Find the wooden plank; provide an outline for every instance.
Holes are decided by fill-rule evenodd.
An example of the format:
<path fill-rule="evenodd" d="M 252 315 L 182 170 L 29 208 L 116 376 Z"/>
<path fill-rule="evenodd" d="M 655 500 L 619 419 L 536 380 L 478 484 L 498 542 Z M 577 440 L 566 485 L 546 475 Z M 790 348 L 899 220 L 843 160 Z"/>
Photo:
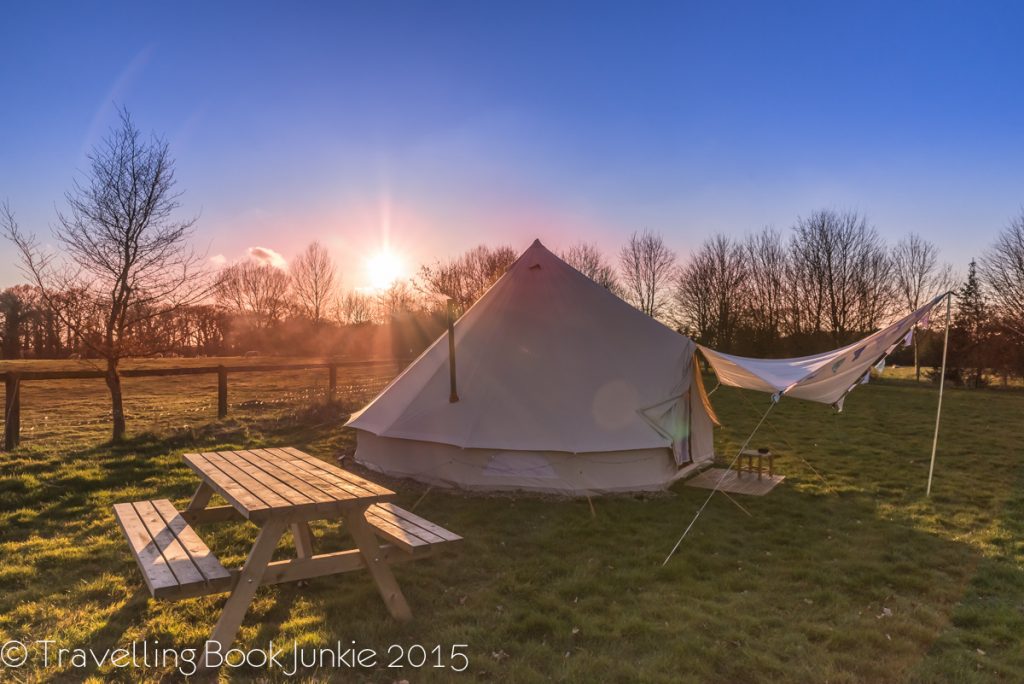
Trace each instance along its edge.
<path fill-rule="evenodd" d="M 372 495 L 376 497 L 393 495 L 395 493 L 384 487 L 356 475 L 344 469 L 338 468 L 339 476 L 346 480 L 354 485 L 359 486 L 369 491 Z"/>
<path fill-rule="evenodd" d="M 261 581 L 261 586 L 269 585 L 292 581 L 305 580 L 364 569 L 366 565 L 359 548 L 343 551 L 317 555 L 309 558 L 277 561 L 269 563 Z M 380 546 L 380 558 L 389 565 L 424 558 L 427 554 L 411 555 L 391 545 Z"/>
<path fill-rule="evenodd" d="M 174 507 L 169 500 L 164 499 L 151 501 L 156 510 L 190 557 L 193 563 L 208 583 L 215 583 L 219 580 L 226 580 L 230 582 L 231 574 L 212 553 L 207 546 Z"/>
<path fill-rule="evenodd" d="M 362 511 L 351 510 L 344 515 L 345 527 L 353 538 L 362 554 L 365 563 L 390 614 L 398 621 L 406 622 L 412 619 L 412 612 L 388 564 L 382 554 L 375 533 L 364 517 Z"/>
<path fill-rule="evenodd" d="M 20 408 L 21 402 L 20 377 L 19 373 L 7 373 L 5 380 L 5 400 L 4 409 L 5 415 L 4 426 L 4 449 L 10 451 L 16 448 L 20 442 Z"/>
<path fill-rule="evenodd" d="M 268 510 L 270 506 L 257 497 L 211 462 L 203 454 L 185 454 L 183 458 L 189 466 L 247 518 L 251 518 L 253 514 L 259 514 Z"/>
<path fill-rule="evenodd" d="M 777 475 L 767 476 L 760 480 L 753 474 L 749 473 L 739 476 L 733 469 L 711 468 L 686 481 L 684 485 L 705 489 L 717 489 L 729 493 L 756 496 L 763 496 L 770 492 L 779 484 L 785 480 L 785 476 Z"/>
<path fill-rule="evenodd" d="M 376 504 L 378 508 L 391 513 L 406 522 L 410 523 L 436 535 L 447 541 L 460 541 L 462 537 L 409 511 L 401 508 L 391 503 Z"/>
<path fill-rule="evenodd" d="M 313 536 L 310 528 L 307 522 L 299 522 L 291 525 L 292 535 L 298 558 L 308 558 L 313 556 Z"/>
<path fill-rule="evenodd" d="M 307 481 L 301 474 L 290 471 L 282 466 L 280 459 L 276 459 L 271 455 L 266 454 L 264 450 L 247 450 L 234 452 L 241 457 L 246 459 L 255 466 L 260 468 L 269 475 L 279 480 L 286 485 L 304 496 L 306 500 L 322 504 L 337 504 L 337 498 L 331 494 L 324 491 L 317 487 L 315 483 Z"/>
<path fill-rule="evenodd" d="M 176 589 L 179 584 L 149 533 L 147 528 L 131 503 L 120 503 L 114 505 L 115 516 L 127 539 L 131 550 L 142 572 L 145 583 L 154 597 L 162 592 Z"/>
<path fill-rule="evenodd" d="M 176 578 L 179 584 L 186 585 L 205 582 L 205 578 L 174 534 L 160 515 L 151 501 L 141 501 L 132 503 L 140 519 L 146 526 L 153 540 L 166 561 L 167 565 Z"/>
<path fill-rule="evenodd" d="M 325 481 L 305 467 L 296 467 L 294 459 L 288 455 L 284 456 L 270 449 L 254 449 L 246 452 L 257 457 L 263 462 L 290 477 L 289 482 L 315 500 L 323 502 L 335 502 L 352 498 L 350 493 Z"/>
<path fill-rule="evenodd" d="M 233 480 L 244 490 L 248 492 L 254 499 L 258 500 L 270 509 L 291 507 L 292 503 L 267 487 L 237 466 L 232 460 L 219 453 L 206 452 L 202 454 L 208 461 Z"/>
<path fill-rule="evenodd" d="M 205 480 L 201 480 L 186 509 L 192 511 L 202 510 L 207 507 L 214 493 L 212 487 Z"/>
<path fill-rule="evenodd" d="M 223 418 L 227 416 L 228 410 L 228 375 L 226 369 L 222 366 L 217 369 L 218 381 L 218 397 L 217 401 L 218 409 L 218 418 Z"/>
<path fill-rule="evenodd" d="M 431 543 L 387 519 L 375 516 L 367 512 L 365 521 L 374 529 L 375 533 L 409 553 L 415 553 L 418 549 L 429 547 Z"/>
<path fill-rule="evenodd" d="M 427 544 L 445 543 L 447 540 L 431 532 L 411 523 L 407 522 L 385 509 L 376 506 L 372 506 L 366 511 L 367 519 L 373 524 L 378 521 L 386 523 L 391 526 L 395 527 Z"/>
<path fill-rule="evenodd" d="M 219 456 L 227 461 L 265 489 L 270 491 L 286 501 L 292 506 L 299 506 L 316 502 L 295 488 L 283 482 L 277 477 L 243 455 L 245 452 L 239 451 L 237 452 L 219 452 Z"/>
<path fill-rule="evenodd" d="M 457 539 L 447 539 L 421 526 L 400 517 L 390 510 L 378 504 L 370 507 L 367 511 L 367 516 L 373 516 L 388 522 L 429 543 L 443 543 L 449 541 L 455 541 Z M 442 530 L 439 526 L 434 525 L 432 526 Z"/>
<path fill-rule="evenodd" d="M 241 366 L 227 366 L 223 368 L 228 372 L 271 372 L 315 370 L 333 367 L 342 368 L 371 368 L 377 366 L 397 366 L 400 370 L 413 360 L 405 358 L 360 361 L 325 362 L 298 364 L 269 364 L 265 365 L 253 364 Z M 73 370 L 51 371 L 25 370 L 27 371 L 7 371 L 0 374 L 5 380 L 12 374 L 16 373 L 25 381 L 83 379 L 104 379 L 106 375 L 105 371 L 87 370 Z M 216 374 L 221 366 L 194 366 L 189 367 L 122 369 L 118 373 L 123 377 L 158 377 L 188 375 Z"/>
<path fill-rule="evenodd" d="M 286 446 L 279 450 L 290 454 L 297 459 L 313 466 L 320 470 L 324 470 L 351 484 L 367 491 L 370 495 L 377 496 L 384 494 L 393 494 L 391 490 L 369 480 L 353 474 L 344 469 L 300 451 L 293 446 Z"/>
<path fill-rule="evenodd" d="M 231 505 L 223 506 L 209 507 L 198 510 L 191 510 L 179 511 L 182 516 L 190 525 L 221 522 L 236 521 L 244 521 L 246 519 L 238 509 Z"/>
<path fill-rule="evenodd" d="M 212 632 L 209 641 L 219 644 L 221 653 L 225 652 L 235 639 L 239 628 L 250 605 L 285 528 L 285 524 L 276 519 L 270 519 L 262 527 L 242 569 L 231 593 Z M 210 661 L 204 652 L 204 663 Z"/>
<path fill-rule="evenodd" d="M 333 475 L 328 471 L 317 467 L 295 457 L 280 449 L 259 449 L 287 467 L 292 469 L 306 481 L 311 483 L 322 490 L 329 493 L 338 501 L 346 501 L 357 500 L 365 496 L 365 490 Z"/>
<path fill-rule="evenodd" d="M 312 464 L 323 470 L 327 470 L 336 476 L 364 489 L 376 496 L 385 496 L 394 495 L 394 492 L 382 486 L 360 477 L 350 472 L 343 469 L 326 463 L 293 447 L 286 447 L 282 449 L 299 459 Z"/>
<path fill-rule="evenodd" d="M 282 459 L 287 463 L 289 467 L 301 470 L 307 474 L 328 481 L 337 488 L 347 492 L 352 500 L 364 503 L 368 500 L 373 501 L 378 501 L 384 498 L 357 484 L 340 476 L 344 471 L 330 466 L 312 457 L 308 460 L 297 456 L 285 449 L 274 449 L 270 451 L 280 454 Z M 396 495 L 391 491 L 387 499 Z"/>
<path fill-rule="evenodd" d="M 377 496 L 372 490 L 352 481 L 346 477 L 345 471 L 291 447 L 273 449 L 295 467 L 300 467 L 321 477 L 328 479 L 337 486 L 350 492 L 354 498 L 363 500 Z"/>

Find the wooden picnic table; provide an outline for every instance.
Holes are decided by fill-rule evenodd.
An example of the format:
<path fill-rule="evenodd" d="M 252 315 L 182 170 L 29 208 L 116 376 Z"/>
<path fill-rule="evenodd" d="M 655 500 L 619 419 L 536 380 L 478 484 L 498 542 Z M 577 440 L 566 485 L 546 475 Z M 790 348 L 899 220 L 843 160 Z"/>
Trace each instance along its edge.
<path fill-rule="evenodd" d="M 389 503 L 395 492 L 294 448 L 277 448 L 186 454 L 183 459 L 202 480 L 186 508 L 180 512 L 167 500 L 143 501 L 115 505 L 115 514 L 131 546 L 150 592 L 156 598 L 175 599 L 231 591 L 209 641 L 219 643 L 222 652 L 230 647 L 259 586 L 318 577 L 367 568 L 391 615 L 402 622 L 411 618 L 411 611 L 391 569 L 391 564 L 431 555 L 438 547 L 462 538 L 435 524 Z M 250 521 L 260 528 L 243 568 L 226 570 L 197 535 L 190 525 L 242 519 Z M 317 520 L 340 520 L 355 542 L 356 549 L 315 554 L 313 537 L 308 523 Z M 297 558 L 270 562 L 286 528 L 293 533 Z M 229 506 L 208 506 L 215 493 L 227 500 Z"/>

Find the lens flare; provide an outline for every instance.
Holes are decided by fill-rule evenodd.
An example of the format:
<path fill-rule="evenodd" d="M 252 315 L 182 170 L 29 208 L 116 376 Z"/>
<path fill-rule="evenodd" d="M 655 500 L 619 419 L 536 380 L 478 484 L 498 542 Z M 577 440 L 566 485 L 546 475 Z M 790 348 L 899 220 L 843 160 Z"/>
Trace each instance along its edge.
<path fill-rule="evenodd" d="M 401 258 L 389 250 L 385 249 L 378 252 L 367 259 L 366 268 L 370 285 L 375 289 L 386 289 L 403 276 L 403 263 Z"/>

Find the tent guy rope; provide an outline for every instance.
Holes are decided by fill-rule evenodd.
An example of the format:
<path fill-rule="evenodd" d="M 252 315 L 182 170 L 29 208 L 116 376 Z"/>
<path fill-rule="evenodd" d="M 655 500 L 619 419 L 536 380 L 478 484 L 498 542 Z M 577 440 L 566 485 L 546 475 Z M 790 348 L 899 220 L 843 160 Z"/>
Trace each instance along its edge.
<path fill-rule="evenodd" d="M 793 445 L 786 437 L 784 433 L 778 429 L 778 425 L 774 424 L 771 429 L 774 438 L 781 442 L 787 450 L 786 453 L 794 455 L 820 480 L 828 491 L 834 491 L 826 478 L 802 455 L 800 450 L 796 449 Z M 738 395 L 744 403 L 745 408 L 753 412 L 755 407 L 744 392 L 739 392 Z M 840 413 L 834 412 L 833 415 L 838 417 Z"/>
<path fill-rule="evenodd" d="M 767 417 L 777 402 L 773 400 L 757 424 L 737 452 L 726 471 L 720 478 L 676 543 L 663 562 L 662 566 L 666 565 L 679 547 L 702 513 L 718 490 L 726 475 L 735 465 L 737 461 Z"/>

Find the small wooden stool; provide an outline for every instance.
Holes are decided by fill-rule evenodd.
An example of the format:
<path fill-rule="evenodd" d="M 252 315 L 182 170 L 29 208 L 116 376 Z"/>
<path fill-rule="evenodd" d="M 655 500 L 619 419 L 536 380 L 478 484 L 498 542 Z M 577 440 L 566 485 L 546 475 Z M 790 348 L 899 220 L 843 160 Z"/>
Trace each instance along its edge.
<path fill-rule="evenodd" d="M 736 464 L 737 477 L 740 477 L 745 470 L 751 473 L 757 472 L 758 480 L 763 478 L 763 470 L 764 460 L 767 459 L 768 465 L 768 469 L 767 473 L 769 478 L 773 477 L 774 473 L 774 455 L 769 449 L 757 450 L 746 449 L 741 452 Z M 743 462 L 744 456 L 747 460 L 746 468 L 743 467 Z M 757 457 L 757 466 L 755 471 L 754 464 L 754 458 Z"/>

